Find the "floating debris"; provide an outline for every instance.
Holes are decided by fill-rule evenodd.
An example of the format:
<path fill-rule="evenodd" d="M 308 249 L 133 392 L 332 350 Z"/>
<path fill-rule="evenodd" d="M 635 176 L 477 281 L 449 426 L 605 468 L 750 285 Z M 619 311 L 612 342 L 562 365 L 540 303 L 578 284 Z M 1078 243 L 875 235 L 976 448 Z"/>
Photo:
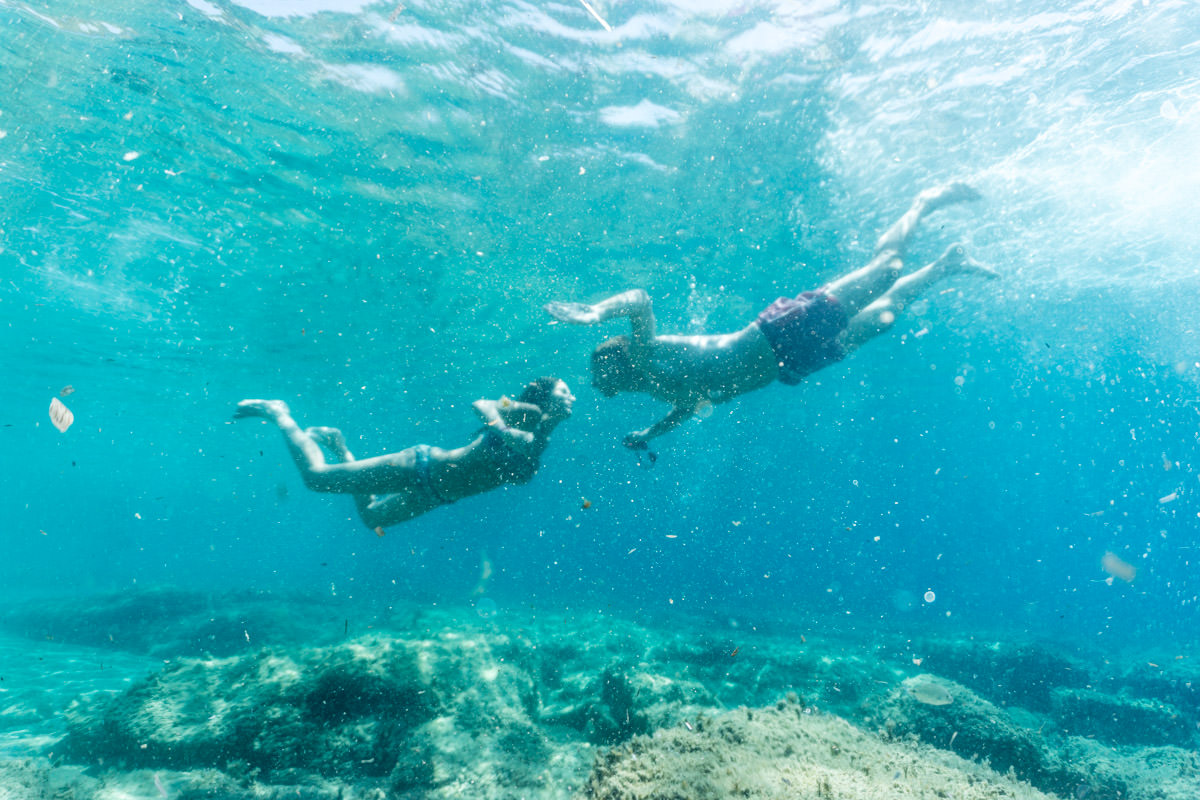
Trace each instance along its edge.
<path fill-rule="evenodd" d="M 49 411 L 49 415 L 53 425 L 61 432 L 65 432 L 70 427 L 74 420 L 74 414 L 56 397 L 51 400 Z"/>
<path fill-rule="evenodd" d="M 64 397 L 68 396 L 73 393 L 74 393 L 75 389 L 72 385 L 65 385 L 60 391 L 59 396 Z"/>
<path fill-rule="evenodd" d="M 1110 576 L 1106 581 L 1111 585 L 1113 579 L 1116 578 L 1128 583 L 1133 581 L 1136 577 L 1137 572 L 1137 568 L 1123 560 L 1111 551 L 1104 553 L 1101 562 L 1101 567 Z"/>

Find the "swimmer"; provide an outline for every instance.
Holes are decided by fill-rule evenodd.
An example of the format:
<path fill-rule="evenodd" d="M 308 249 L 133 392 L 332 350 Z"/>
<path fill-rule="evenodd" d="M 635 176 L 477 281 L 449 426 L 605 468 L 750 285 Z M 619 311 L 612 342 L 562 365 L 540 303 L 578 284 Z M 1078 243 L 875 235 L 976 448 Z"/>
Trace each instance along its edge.
<path fill-rule="evenodd" d="M 392 454 L 357 460 L 349 451 L 342 433 L 334 427 L 299 428 L 284 401 L 249 399 L 239 402 L 234 418 L 260 417 L 277 424 L 306 486 L 313 491 L 353 495 L 361 519 L 367 527 L 381 533 L 381 528 L 407 521 L 439 507 L 508 484 L 525 484 L 535 475 L 553 429 L 570 416 L 574 398 L 565 382 L 554 378 L 540 378 L 527 385 L 517 400 L 477 400 L 472 406 L 485 425 L 467 445 L 450 450 L 420 444 Z"/>
<path fill-rule="evenodd" d="M 649 441 L 668 432 L 699 412 L 776 381 L 793 386 L 810 374 L 837 361 L 891 327 L 897 315 L 933 284 L 952 275 L 969 274 L 996 277 L 996 273 L 968 257 L 962 244 L 954 244 L 936 261 L 902 276 L 904 251 L 918 223 L 927 215 L 943 207 L 979 199 L 979 194 L 967 184 L 953 183 L 921 192 L 906 213 L 880 237 L 870 263 L 813 291 L 807 291 L 794 298 L 779 298 L 741 331 L 712 335 L 657 335 L 650 297 L 638 288 L 595 303 L 551 302 L 544 309 L 558 320 L 575 324 L 595 324 L 619 317 L 630 319 L 631 336 L 616 336 L 600 344 L 592 354 L 593 385 L 607 398 L 622 392 L 644 392 L 673 406 L 668 414 L 650 427 L 627 434 L 624 445 L 635 450 L 646 450 Z"/>

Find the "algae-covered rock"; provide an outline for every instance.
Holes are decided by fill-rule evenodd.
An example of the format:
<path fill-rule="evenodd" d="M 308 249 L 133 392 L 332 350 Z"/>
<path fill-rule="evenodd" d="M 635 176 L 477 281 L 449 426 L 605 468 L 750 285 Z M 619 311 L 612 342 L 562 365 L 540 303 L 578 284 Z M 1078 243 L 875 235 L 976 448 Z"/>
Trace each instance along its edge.
<path fill-rule="evenodd" d="M 1037 643 L 964 639 L 925 639 L 906 644 L 903 651 L 890 654 L 896 660 L 907 661 L 913 653 L 919 656 L 922 669 L 948 678 L 1001 705 L 1015 705 L 1037 711 L 1050 710 L 1054 690 L 1061 687 L 1081 688 L 1089 684 L 1089 671 L 1082 662 L 1065 656 Z"/>
<path fill-rule="evenodd" d="M 853 798 L 857 800 L 883 800 L 893 798 L 927 798 L 931 800 L 1049 800 L 1053 798 L 1009 776 L 998 774 L 981 765 L 920 744 L 884 740 L 836 717 L 814 713 L 795 703 L 782 702 L 775 707 L 755 710 L 742 709 L 635 739 L 598 757 L 585 791 L 592 800 L 722 800 L 726 798 Z"/>
<path fill-rule="evenodd" d="M 1195 726 L 1179 709 L 1169 704 L 1142 698 L 1124 697 L 1087 689 L 1057 689 L 1053 696 L 1054 716 L 1064 732 L 1095 738 L 1115 745 L 1143 745 L 1154 746 L 1171 745 L 1187 747 L 1193 746 Z"/>
<path fill-rule="evenodd" d="M 173 800 L 410 799 L 567 800 L 586 788 L 601 798 L 797 797 L 802 800 L 928 797 L 932 800 L 1044 796 L 1018 782 L 1073 800 L 1196 800 L 1199 769 L 1194 749 L 1132 747 L 1080 736 L 1086 716 L 1114 700 L 1138 699 L 1129 680 L 1104 660 L 1090 665 L 1091 673 L 1112 675 L 1087 692 L 1050 691 L 1062 714 L 1020 708 L 1006 689 L 997 703 L 942 674 L 909 675 L 916 655 L 900 648 L 888 660 L 871 659 L 876 643 L 804 635 L 771 637 L 742 632 L 739 642 L 681 627 L 658 631 L 606 616 L 487 620 L 437 609 L 407 620 L 388 632 L 301 647 L 273 646 L 224 658 L 188 658 L 168 662 L 146 679 L 96 682 L 92 673 L 54 707 L 54 733 L 41 733 L 57 768 L 9 767 L 13 785 L 31 786 L 31 797 L 168 796 Z M 16 691 L 35 671 L 2 675 L 14 708 L 25 709 L 31 693 Z M 753 707 L 785 694 L 790 698 L 774 709 L 726 713 L 728 707 Z M 1182 662 L 1166 688 L 1188 692 Z M 56 675 L 79 654 L 57 653 Z M 1079 724 L 1069 723 L 1068 703 L 1091 702 L 1074 710 Z M 197 606 L 183 601 L 176 604 L 190 620 Z M 67 697 L 81 695 L 66 714 L 58 715 Z M 596 745 L 616 747 L 596 761 Z M 27 709 L 13 719 L 37 716 Z"/>
<path fill-rule="evenodd" d="M 433 715 L 429 676 L 421 668 L 418 649 L 411 644 L 371 638 L 340 646 L 283 653 L 267 650 L 253 655 L 221 659 L 184 659 L 106 702 L 77 701 L 67 712 L 68 732 L 60 750 L 68 759 L 144 767 L 223 767 L 239 760 L 265 773 L 299 768 L 325 774 L 386 774 L 394 760 L 392 743 Z"/>
<path fill-rule="evenodd" d="M 1140 698 L 1155 703 L 1164 704 L 1175 710 L 1188 725 L 1194 736 L 1200 737 L 1200 666 L 1195 658 L 1190 658 L 1180 655 L 1164 655 L 1155 660 L 1138 659 L 1117 674 L 1103 681 L 1097 688 L 1125 698 Z"/>
<path fill-rule="evenodd" d="M 1046 769 L 1038 743 L 1034 735 L 1014 723 L 1004 710 L 981 698 L 966 687 L 949 680 L 922 675 L 919 680 L 909 679 L 872 710 L 869 720 L 893 737 L 914 736 L 924 742 L 969 757 L 987 758 L 995 769 L 1003 771 L 1012 769 L 1018 777 L 1028 780 L 1041 774 Z M 923 688 L 917 692 L 917 687 L 935 686 L 954 702 L 929 703 L 925 701 Z"/>
<path fill-rule="evenodd" d="M 717 704 L 713 695 L 698 681 L 656 673 L 649 665 L 625 665 L 611 664 L 601 673 L 577 682 L 568 702 L 548 706 L 543 710 L 542 721 L 569 726 L 582 733 L 592 742 L 598 744 L 617 744 L 635 735 L 649 732 L 659 727 L 674 724 L 685 718 Z"/>
<path fill-rule="evenodd" d="M 911 737 L 933 746 L 985 762 L 998 771 L 1011 772 L 1018 778 L 1047 791 L 1069 796 L 1081 786 L 1095 787 L 1089 796 L 1094 800 L 1127 796 L 1127 787 L 1117 779 L 1107 782 L 1095 778 L 1084 764 L 1064 761 L 1056 756 L 1053 744 L 1042 730 L 1019 724 L 1010 712 L 987 701 L 966 687 L 938 676 L 921 675 L 907 680 L 870 711 L 865 719 L 893 738 Z"/>
<path fill-rule="evenodd" d="M 225 659 L 183 659 L 106 701 L 81 699 L 67 711 L 68 734 L 55 748 L 65 759 L 127 770 L 175 770 L 188 776 L 215 769 L 228 781 L 247 785 L 245 797 L 295 796 L 278 787 L 295 787 L 304 797 L 341 797 L 332 785 L 356 785 L 378 797 L 400 794 L 491 797 L 544 785 L 550 770 L 573 758 L 570 745 L 555 750 L 536 720 L 540 707 L 534 646 L 520 636 L 462 629 L 406 638 L 373 635 L 326 647 L 289 650 L 272 649 Z M 179 796 L 205 796 L 190 778 L 178 778 Z M 237 797 L 226 786 L 212 797 Z"/>

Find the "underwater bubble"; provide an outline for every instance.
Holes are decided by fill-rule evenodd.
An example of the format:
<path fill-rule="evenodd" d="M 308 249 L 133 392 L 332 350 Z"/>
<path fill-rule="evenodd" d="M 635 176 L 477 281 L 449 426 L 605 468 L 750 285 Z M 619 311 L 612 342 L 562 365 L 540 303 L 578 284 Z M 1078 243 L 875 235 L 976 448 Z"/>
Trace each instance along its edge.
<path fill-rule="evenodd" d="M 479 599 L 475 605 L 476 613 L 482 618 L 486 619 L 495 616 L 498 612 L 498 605 L 492 599 L 484 597 Z"/>
<path fill-rule="evenodd" d="M 924 593 L 923 598 L 926 603 L 932 603 L 935 601 L 936 597 L 935 593 L 931 590 L 928 590 Z"/>

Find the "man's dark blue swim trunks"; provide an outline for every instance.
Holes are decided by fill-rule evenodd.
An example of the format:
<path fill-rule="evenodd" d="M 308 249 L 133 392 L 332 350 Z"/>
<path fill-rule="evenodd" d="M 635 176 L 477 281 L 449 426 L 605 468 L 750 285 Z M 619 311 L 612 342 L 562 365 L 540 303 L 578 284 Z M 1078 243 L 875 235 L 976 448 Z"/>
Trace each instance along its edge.
<path fill-rule="evenodd" d="M 779 380 L 788 385 L 798 384 L 804 377 L 844 357 L 845 352 L 837 337 L 848 324 L 847 315 L 837 298 L 820 290 L 803 292 L 795 298 L 780 297 L 759 315 L 756 322 L 779 360 Z"/>

